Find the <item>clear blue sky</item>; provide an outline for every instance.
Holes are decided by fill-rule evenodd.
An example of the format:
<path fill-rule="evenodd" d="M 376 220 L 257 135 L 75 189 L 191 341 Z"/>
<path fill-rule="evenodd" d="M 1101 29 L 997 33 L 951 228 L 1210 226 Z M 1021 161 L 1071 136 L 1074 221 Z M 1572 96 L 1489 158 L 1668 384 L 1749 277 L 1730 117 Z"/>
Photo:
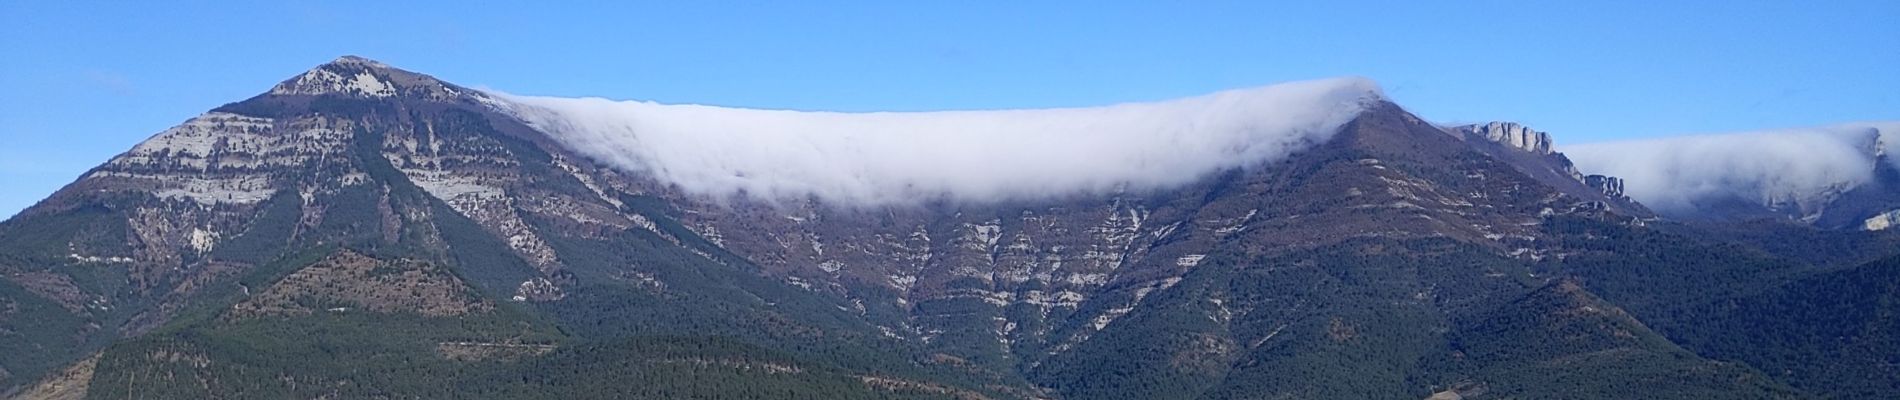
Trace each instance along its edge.
<path fill-rule="evenodd" d="M 1543 1 L 1204 3 L 1131 4 L 1115 2 L 775 2 L 664 4 L 598 3 L 599 8 L 554 7 L 538 2 L 405 1 L 169 2 L 0 2 L 0 216 L 10 215 L 148 136 L 217 105 L 250 97 L 310 67 L 344 54 L 361 55 L 458 83 L 528 94 L 613 97 L 754 107 L 841 110 L 913 110 L 1073 106 L 1168 98 L 1297 79 L 1359 74 L 1380 81 L 1390 97 L 1428 119 L 1443 122 L 1517 120 L 1556 134 L 1560 144 L 1643 137 L 1798 126 L 1900 117 L 1900 0 L 1808 2 L 1778 1 L 1569 2 Z"/>

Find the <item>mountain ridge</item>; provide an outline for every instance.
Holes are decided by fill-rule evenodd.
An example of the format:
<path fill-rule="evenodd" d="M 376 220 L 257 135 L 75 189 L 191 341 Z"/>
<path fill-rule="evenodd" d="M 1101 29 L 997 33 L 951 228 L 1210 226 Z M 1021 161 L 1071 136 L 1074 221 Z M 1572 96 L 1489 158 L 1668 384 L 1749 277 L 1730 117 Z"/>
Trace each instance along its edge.
<path fill-rule="evenodd" d="M 1546 318 L 1576 307 L 1510 308 L 1511 301 L 1555 289 L 1575 303 L 1632 310 L 1614 321 L 1668 321 L 1651 342 L 1699 334 L 1695 311 L 1639 295 L 1659 284 L 1588 262 L 1623 255 L 1660 263 L 1718 253 L 1738 262 L 1706 270 L 1754 279 L 1737 284 L 1776 286 L 1805 269 L 1766 253 L 1734 252 L 1654 228 L 1641 205 L 1594 187 L 1555 153 L 1526 152 L 1436 126 L 1385 100 L 1371 103 L 1316 144 L 1257 164 L 1222 168 L 1181 185 L 997 202 L 929 201 L 903 206 L 843 207 L 818 195 L 777 201 L 704 195 L 666 179 L 589 157 L 507 110 L 508 100 L 347 55 L 152 137 L 15 218 L 0 223 L 0 301 L 31 319 L 0 313 L 0 324 L 33 359 L 0 359 L 20 377 L 0 382 L 13 388 L 74 361 L 92 359 L 97 397 L 135 390 L 128 380 L 140 376 L 185 377 L 142 384 L 183 397 L 598 395 L 744 397 L 782 388 L 810 395 L 1029 398 L 1257 396 L 1419 398 L 1498 375 L 1483 365 L 1434 364 L 1457 348 L 1457 331 L 1487 317 Z M 1668 347 L 1643 348 L 1675 355 L 1617 376 L 1565 369 L 1551 372 L 1595 388 L 1651 382 L 1675 366 L 1720 368 L 1742 384 L 1712 383 L 1699 392 L 1786 398 L 1785 388 L 1755 371 Z M 627 354 L 642 379 L 677 379 L 680 368 L 713 368 L 735 385 L 638 391 L 583 370 L 542 373 L 508 366 L 563 360 L 599 364 L 587 351 Z M 288 368 L 272 355 L 309 354 L 310 346 L 330 346 L 345 354 L 400 354 L 370 363 L 320 356 L 284 383 L 233 377 Z M 463 282 L 475 300 L 409 302 L 386 297 L 399 287 L 444 296 L 456 285 Z M 473 363 L 466 343 L 534 349 Z M 427 371 L 493 378 L 482 384 L 412 379 Z M 1510 393 L 1561 393 L 1548 383 L 1493 382 Z M 306 311 L 236 319 L 261 304 Z M 1626 236 L 1660 247 L 1651 254 L 1624 250 Z M 309 282 L 345 282 L 346 291 L 316 290 Z M 574 382 L 564 389 L 530 383 Z M 396 334 L 364 340 L 378 329 Z"/>

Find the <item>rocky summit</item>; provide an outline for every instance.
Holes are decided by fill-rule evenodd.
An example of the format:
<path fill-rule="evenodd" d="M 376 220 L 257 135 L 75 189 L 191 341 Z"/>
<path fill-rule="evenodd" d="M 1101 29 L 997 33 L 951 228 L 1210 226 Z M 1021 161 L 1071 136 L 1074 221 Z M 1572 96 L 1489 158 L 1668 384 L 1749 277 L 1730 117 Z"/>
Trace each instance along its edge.
<path fill-rule="evenodd" d="M 1519 150 L 1541 155 L 1548 155 L 1554 153 L 1554 147 L 1551 137 L 1548 133 L 1534 130 L 1514 122 L 1504 122 L 1500 121 L 1481 124 L 1467 125 L 1454 128 L 1454 130 L 1468 136 L 1477 137 Z"/>
<path fill-rule="evenodd" d="M 0 389 L 17 398 L 863 398 L 1051 399 L 1150 398 L 1900 398 L 1892 279 L 1899 248 L 1890 213 L 1853 220 L 1865 230 L 1773 220 L 1713 223 L 1661 215 L 1627 193 L 1624 178 L 1579 169 L 1547 134 L 1508 121 L 1457 127 L 1436 126 L 1383 97 L 1369 81 L 1349 79 L 1226 93 L 1174 102 L 1081 109 L 839 117 L 646 106 L 549 109 L 551 102 L 463 87 L 366 59 L 346 56 L 292 77 L 257 96 L 213 109 L 150 137 L 0 225 Z M 986 157 L 904 164 L 927 154 L 866 134 L 826 143 L 838 129 L 917 131 L 954 124 L 957 133 L 925 137 L 943 153 L 977 155 L 1021 150 L 968 140 L 982 129 L 1069 130 L 1164 144 L 1133 152 L 1085 135 L 1032 134 L 1029 146 L 1075 146 L 1036 154 L 1117 155 L 1112 164 L 1066 159 L 1024 165 L 1092 167 L 1044 174 L 988 168 Z M 786 167 L 809 175 L 679 164 L 707 157 L 656 157 L 640 149 L 733 153 L 741 142 L 691 141 L 733 126 L 797 135 L 803 142 L 744 155 L 839 150 Z M 821 190 L 711 191 L 705 188 L 825 188 L 811 176 L 903 190 L 902 201 L 860 201 Z M 1012 172 L 1061 191 L 1033 195 L 960 193 Z M 1840 196 L 1872 211 L 1900 198 L 1869 190 Z"/>

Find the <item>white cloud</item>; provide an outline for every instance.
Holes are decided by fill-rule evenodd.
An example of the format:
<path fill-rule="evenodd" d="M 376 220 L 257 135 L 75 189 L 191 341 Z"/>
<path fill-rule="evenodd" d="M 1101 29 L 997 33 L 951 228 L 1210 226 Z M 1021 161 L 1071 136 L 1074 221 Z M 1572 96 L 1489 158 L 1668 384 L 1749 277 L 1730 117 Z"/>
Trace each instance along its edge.
<path fill-rule="evenodd" d="M 630 171 L 649 173 L 694 193 L 722 198 L 738 195 L 770 200 L 815 196 L 831 202 L 858 205 L 904 204 L 931 198 L 978 202 L 1044 198 L 1082 193 L 1163 188 L 1187 183 L 1213 172 L 1274 160 L 1328 139 L 1381 94 L 1375 82 L 1361 78 L 1335 78 L 1229 91 L 1178 100 L 1085 108 L 973 111 L 841 113 L 750 109 L 586 98 L 535 97 L 496 93 L 511 113 L 581 153 Z"/>
<path fill-rule="evenodd" d="M 1561 150 L 1585 173 L 1623 177 L 1629 196 L 1662 213 L 1693 213 L 1697 202 L 1733 195 L 1766 205 L 1794 206 L 1808 213 L 1827 197 L 1867 182 L 1874 176 L 1877 145 L 1891 149 L 1900 136 L 1900 122 L 1876 122 L 1758 132 L 1689 136 L 1575 145 Z"/>

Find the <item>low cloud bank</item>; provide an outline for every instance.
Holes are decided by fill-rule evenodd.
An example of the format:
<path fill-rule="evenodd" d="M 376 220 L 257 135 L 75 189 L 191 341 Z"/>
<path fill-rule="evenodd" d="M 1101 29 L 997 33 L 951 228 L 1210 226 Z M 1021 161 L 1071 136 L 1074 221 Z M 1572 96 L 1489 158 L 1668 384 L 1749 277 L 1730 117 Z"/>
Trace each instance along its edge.
<path fill-rule="evenodd" d="M 1851 189 L 1873 179 L 1879 152 L 1888 154 L 1900 136 L 1900 122 L 1877 122 L 1757 132 L 1688 136 L 1574 145 L 1560 149 L 1585 173 L 1616 176 L 1625 179 L 1627 195 L 1664 214 L 1694 213 L 1697 202 L 1735 196 L 1765 205 L 1794 206 L 1807 210 L 1828 194 Z"/>
<path fill-rule="evenodd" d="M 1325 140 L 1382 94 L 1376 83 L 1364 78 L 1335 78 L 1273 85 L 1168 101 L 1081 108 L 970 111 L 842 113 L 752 109 L 585 98 L 537 97 L 495 93 L 513 114 L 579 152 L 629 171 L 647 173 L 694 193 L 718 197 L 742 196 L 770 200 L 817 197 L 830 202 L 857 205 L 899 204 L 934 198 L 978 202 L 1033 199 L 1125 189 L 1158 189 L 1184 184 L 1216 171 L 1276 160 Z"/>

